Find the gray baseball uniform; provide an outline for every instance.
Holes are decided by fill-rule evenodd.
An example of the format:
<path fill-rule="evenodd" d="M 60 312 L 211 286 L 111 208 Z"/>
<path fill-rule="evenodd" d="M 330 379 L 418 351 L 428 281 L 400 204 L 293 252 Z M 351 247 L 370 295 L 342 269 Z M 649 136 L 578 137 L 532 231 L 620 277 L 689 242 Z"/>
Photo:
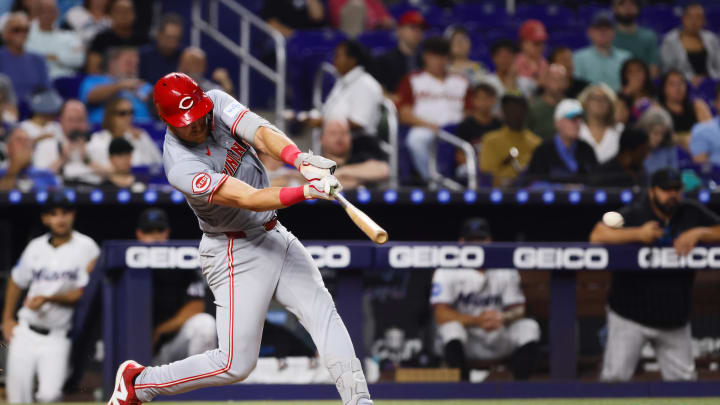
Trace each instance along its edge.
<path fill-rule="evenodd" d="M 213 100 L 211 134 L 204 143 L 196 145 L 185 144 L 170 131 L 166 132 L 164 146 L 164 165 L 170 183 L 184 194 L 188 203 L 198 218 L 200 227 L 204 233 L 199 248 L 202 271 L 216 299 L 217 332 L 219 348 L 166 365 L 146 368 L 135 380 L 135 388 L 138 398 L 145 403 L 160 394 L 176 394 L 203 387 L 228 384 L 243 381 L 256 366 L 266 312 L 273 297 L 297 317 L 312 337 L 336 385 L 344 403 L 354 405 L 361 399 L 369 399 L 367 385 L 345 326 L 337 313 L 331 297 L 312 258 L 295 236 L 279 223 L 268 232 L 264 225 L 273 219 L 275 212 L 259 212 L 211 204 L 214 194 L 230 175 L 256 188 L 264 188 L 270 186 L 265 169 L 251 146 L 255 132 L 261 126 L 274 127 L 222 91 L 212 90 L 206 93 Z M 243 231 L 245 236 L 227 235 Z"/>

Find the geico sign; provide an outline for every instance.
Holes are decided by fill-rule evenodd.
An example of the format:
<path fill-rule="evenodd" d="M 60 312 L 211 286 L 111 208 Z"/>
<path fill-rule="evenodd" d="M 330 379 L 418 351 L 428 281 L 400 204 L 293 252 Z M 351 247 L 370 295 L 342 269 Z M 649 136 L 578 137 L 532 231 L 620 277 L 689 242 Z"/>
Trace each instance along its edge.
<path fill-rule="evenodd" d="M 311 255 L 319 268 L 345 268 L 349 266 L 351 262 L 351 256 L 350 249 L 346 246 L 336 245 L 334 246 L 329 246 L 325 247 L 321 246 L 310 246 L 306 247 L 307 250 Z"/>
<path fill-rule="evenodd" d="M 644 268 L 720 268 L 720 247 L 713 247 L 709 248 L 703 247 L 694 247 L 687 256 L 679 256 L 673 247 L 643 247 L 638 252 L 638 266 Z"/>
<path fill-rule="evenodd" d="M 437 267 L 452 268 L 456 267 L 479 268 L 483 266 L 484 262 L 484 251 L 482 247 L 478 246 L 465 245 L 465 246 L 450 245 L 446 246 L 396 246 L 391 248 L 389 252 L 389 263 L 392 268 L 428 268 Z"/>
<path fill-rule="evenodd" d="M 127 249 L 125 256 L 126 266 L 129 268 L 164 268 L 195 269 L 200 267 L 198 257 L 198 247 L 192 247 L 151 246 L 134 246 Z"/>
<path fill-rule="evenodd" d="M 559 248 L 543 247 L 539 248 L 529 247 L 519 247 L 514 250 L 513 255 L 513 259 L 514 267 L 521 269 L 532 269 L 536 268 L 549 269 L 603 269 L 607 267 L 608 263 L 608 251 L 604 248 Z"/>

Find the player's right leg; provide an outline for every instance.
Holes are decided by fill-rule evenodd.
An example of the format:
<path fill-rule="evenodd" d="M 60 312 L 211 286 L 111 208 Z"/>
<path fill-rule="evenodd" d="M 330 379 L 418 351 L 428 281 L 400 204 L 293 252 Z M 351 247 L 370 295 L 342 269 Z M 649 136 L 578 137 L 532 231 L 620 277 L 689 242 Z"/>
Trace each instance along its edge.
<path fill-rule="evenodd" d="M 170 363 L 193 355 L 200 354 L 217 347 L 216 321 L 212 315 L 203 312 L 192 316 L 185 322 L 174 338 L 161 346 L 157 355 L 153 360 L 153 365 L 158 365 Z"/>
<path fill-rule="evenodd" d="M 36 398 L 38 402 L 46 403 L 51 402 L 59 402 L 62 398 L 62 388 L 68 373 L 68 368 L 71 345 L 71 340 L 63 334 L 60 335 L 51 333 L 49 336 L 41 336 L 42 343 L 38 350 L 39 355 L 37 366 L 37 372 L 38 386 Z"/>
<path fill-rule="evenodd" d="M 465 347 L 468 340 L 468 333 L 464 326 L 459 322 L 446 322 L 437 326 L 437 333 L 443 345 L 443 353 L 447 366 L 451 368 L 458 368 L 461 372 L 461 379 L 465 381 L 469 380 L 469 367 L 467 363 L 467 355 Z"/>
<path fill-rule="evenodd" d="M 668 381 L 682 381 L 695 380 L 697 376 L 692 348 L 692 337 L 690 325 L 688 324 L 682 328 L 671 330 L 659 330 L 655 340 L 655 347 L 657 358 L 662 374 L 663 380 Z"/>
<path fill-rule="evenodd" d="M 36 348 L 34 332 L 30 331 L 26 326 L 19 325 L 14 328 L 13 337 L 9 345 L 6 370 L 7 370 L 6 379 L 5 383 L 6 387 L 7 399 L 9 403 L 29 403 L 33 402 L 33 388 L 38 354 Z"/>
<path fill-rule="evenodd" d="M 254 239 L 235 239 L 203 237 L 200 247 L 200 256 L 204 274 L 216 300 L 216 320 L 219 348 L 159 367 L 148 367 L 135 379 L 134 384 L 138 399 L 144 402 L 152 400 L 157 395 L 177 394 L 204 387 L 231 384 L 245 379 L 256 366 L 265 315 L 277 281 L 282 262 L 283 250 L 279 250 L 281 235 L 276 232 L 268 232 Z"/>
<path fill-rule="evenodd" d="M 607 322 L 608 334 L 604 355 L 602 371 L 600 379 L 604 381 L 628 381 L 633 375 L 641 353 L 641 350 L 646 341 L 646 337 L 642 326 L 627 319 L 623 318 L 608 308 Z"/>

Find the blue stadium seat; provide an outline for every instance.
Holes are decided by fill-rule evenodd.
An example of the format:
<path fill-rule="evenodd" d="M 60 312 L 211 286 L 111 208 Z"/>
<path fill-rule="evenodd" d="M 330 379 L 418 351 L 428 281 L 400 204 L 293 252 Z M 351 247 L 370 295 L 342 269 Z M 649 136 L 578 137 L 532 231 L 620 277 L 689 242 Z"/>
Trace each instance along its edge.
<path fill-rule="evenodd" d="M 589 41 L 585 29 L 578 29 L 580 30 L 564 31 L 556 31 L 549 34 L 548 45 L 550 50 L 560 46 L 566 46 L 574 50 L 582 48 L 589 45 Z"/>
<path fill-rule="evenodd" d="M 453 9 L 452 21 L 459 24 L 474 23 L 478 25 L 480 29 L 488 30 L 494 27 L 499 27 L 506 26 L 508 18 L 503 7 L 496 4 L 487 2 L 488 3 L 464 3 L 457 6 Z"/>
<path fill-rule="evenodd" d="M 376 56 L 395 47 L 397 42 L 393 30 L 378 30 L 376 31 L 371 31 L 365 32 L 357 37 L 358 41 L 368 48 L 371 56 Z"/>
<path fill-rule="evenodd" d="M 701 83 L 697 88 L 693 88 L 690 86 L 691 95 L 696 98 L 700 98 L 707 102 L 709 105 L 713 106 L 715 103 L 715 90 L 719 82 L 713 80 L 708 78 Z"/>
<path fill-rule="evenodd" d="M 152 121 L 147 123 L 134 123 L 134 125 L 146 131 L 155 142 L 162 150 L 162 146 L 164 141 L 164 137 L 166 130 L 166 126 L 163 122 L 159 121 Z"/>
<path fill-rule="evenodd" d="M 521 22 L 528 19 L 536 19 L 542 21 L 547 27 L 560 26 L 565 26 L 574 19 L 575 14 L 570 9 L 557 5 L 552 4 L 548 5 L 522 5 L 517 8 L 514 18 L 521 21 Z"/>
<path fill-rule="evenodd" d="M 667 5 L 654 5 L 652 6 L 647 6 L 642 8 L 638 21 L 640 24 L 651 28 L 657 32 L 659 36 L 680 25 L 680 19 L 674 7 Z"/>
<path fill-rule="evenodd" d="M 79 74 L 78 75 L 69 77 L 62 77 L 58 78 L 53 81 L 53 86 L 58 92 L 63 99 L 78 98 L 79 88 L 81 83 L 86 76 Z"/>

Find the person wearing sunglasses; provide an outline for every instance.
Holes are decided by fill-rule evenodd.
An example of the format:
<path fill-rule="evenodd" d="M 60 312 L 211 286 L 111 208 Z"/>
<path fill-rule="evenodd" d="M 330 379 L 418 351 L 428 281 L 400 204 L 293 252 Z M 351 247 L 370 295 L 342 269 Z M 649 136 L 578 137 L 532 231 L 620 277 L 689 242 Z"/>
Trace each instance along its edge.
<path fill-rule="evenodd" d="M 162 156 L 159 149 L 147 132 L 132 125 L 133 105 L 130 101 L 122 98 L 116 98 L 106 104 L 102 126 L 102 130 L 92 134 L 87 146 L 87 150 L 90 161 L 97 166 L 106 168 L 110 172 L 109 146 L 113 139 L 124 138 L 133 146 L 131 162 L 132 167 L 143 166 L 149 166 L 162 163 Z"/>
<path fill-rule="evenodd" d="M 4 45 L 0 50 L 0 72 L 8 76 L 13 84 L 14 90 L 18 100 L 24 100 L 33 91 L 38 88 L 47 88 L 51 86 L 45 60 L 42 56 L 26 51 L 25 46 L 28 36 L 30 24 L 27 14 L 23 12 L 14 12 L 9 16 L 2 33 Z"/>

